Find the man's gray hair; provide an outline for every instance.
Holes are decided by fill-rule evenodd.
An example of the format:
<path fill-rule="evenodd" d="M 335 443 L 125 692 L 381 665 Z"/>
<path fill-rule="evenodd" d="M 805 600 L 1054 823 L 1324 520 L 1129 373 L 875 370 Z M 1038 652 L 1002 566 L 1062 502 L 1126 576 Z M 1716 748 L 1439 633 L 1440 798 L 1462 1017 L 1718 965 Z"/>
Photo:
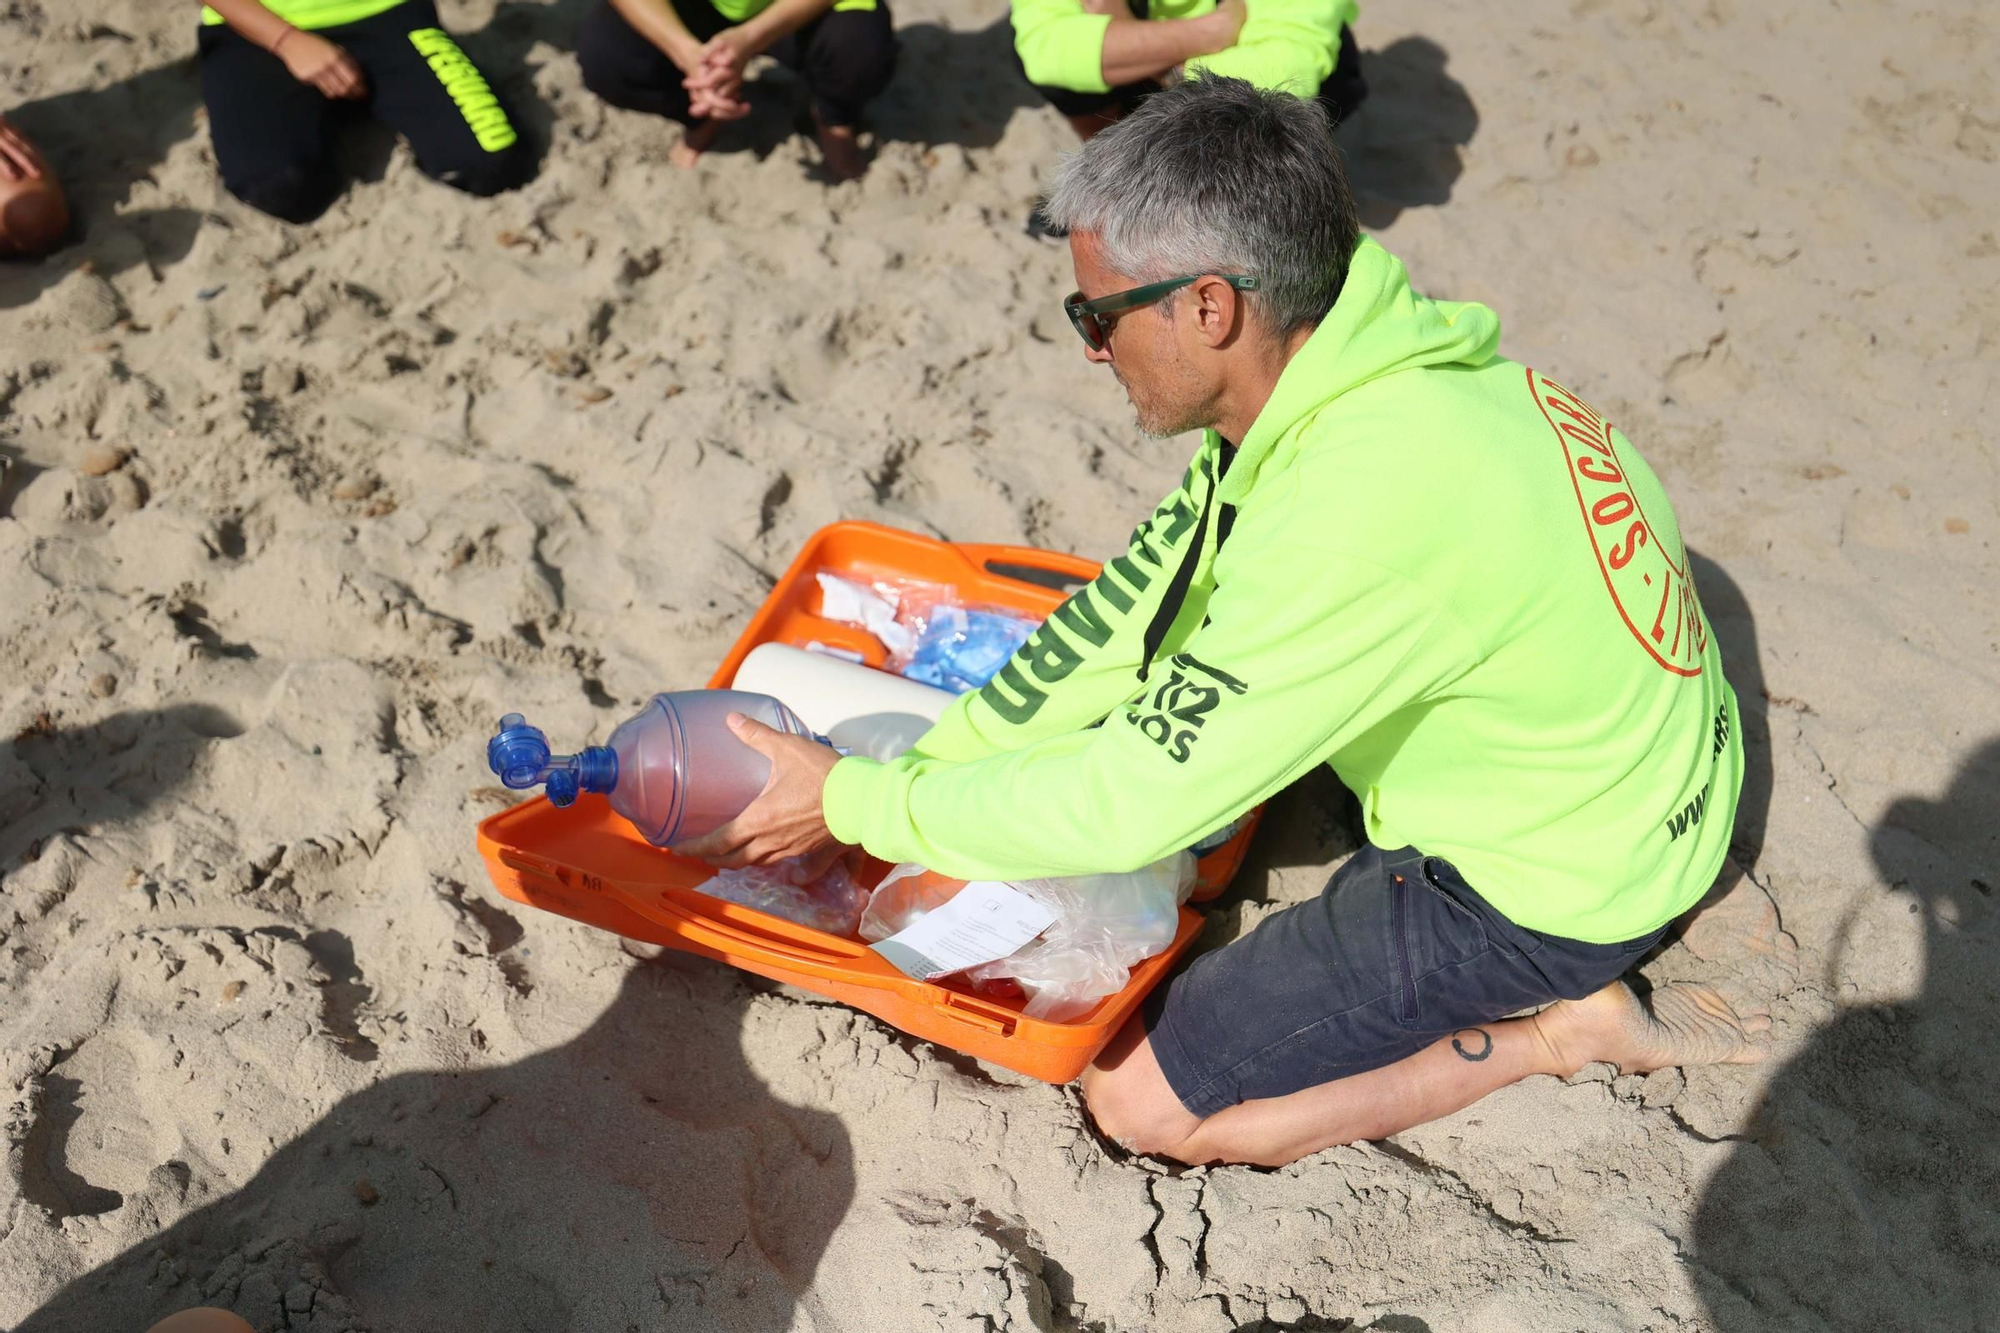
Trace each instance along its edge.
<path fill-rule="evenodd" d="M 1095 234 L 1106 266 L 1141 283 L 1204 273 L 1243 273 L 1259 277 L 1261 287 L 1249 300 L 1279 337 L 1317 325 L 1332 307 L 1344 282 L 1360 228 L 1327 113 L 1318 101 L 1258 88 L 1241 79 L 1202 73 L 1149 95 L 1133 113 L 1102 131 L 1058 166 L 1044 209 L 1058 227 Z"/>

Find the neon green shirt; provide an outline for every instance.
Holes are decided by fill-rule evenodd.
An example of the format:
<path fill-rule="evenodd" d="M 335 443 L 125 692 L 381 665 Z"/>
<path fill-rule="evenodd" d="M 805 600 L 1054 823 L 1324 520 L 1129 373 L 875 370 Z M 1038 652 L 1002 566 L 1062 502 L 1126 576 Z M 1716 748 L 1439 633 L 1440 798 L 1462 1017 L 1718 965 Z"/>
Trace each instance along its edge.
<path fill-rule="evenodd" d="M 1499 321 L 1488 309 L 1415 296 L 1401 264 L 1371 240 L 1362 242 L 1337 306 L 1296 355 L 1216 486 L 1225 445 L 1210 432 L 1183 480 L 1093 583 L 1073 596 L 982 691 L 961 697 L 910 754 L 889 764 L 843 758 L 824 785 L 824 816 L 835 835 L 889 861 L 912 861 L 964 878 L 1008 878 L 1128 870 L 1198 841 L 1324 762 L 1357 794 L 1372 842 L 1447 857 L 1502 914 L 1535 930 L 1600 944 L 1636 938 L 1678 915 L 1706 891 L 1725 856 L 1743 770 L 1737 709 L 1694 591 L 1674 514 L 1658 481 L 1627 440 L 1563 387 L 1496 354 Z M 1199 560 L 1143 684 L 1138 680 L 1146 631 L 1195 543 Z"/>
<path fill-rule="evenodd" d="M 770 7 L 774 0 L 708 0 L 716 10 L 735 24 L 746 22 Z M 830 12 L 873 12 L 878 0 L 834 0 L 830 7 Z"/>
<path fill-rule="evenodd" d="M 396 7 L 405 0 L 262 0 L 263 6 L 295 28 L 303 30 L 323 29 L 356 22 Z M 224 23 L 223 17 L 204 5 L 201 22 L 210 26 Z"/>
<path fill-rule="evenodd" d="M 1288 88 L 1299 96 L 1313 97 L 1336 66 L 1342 29 L 1358 15 L 1356 0 L 1249 0 L 1247 17 L 1236 44 L 1221 52 L 1187 61 L 1186 71 L 1206 70 L 1242 78 L 1263 88 Z M 1092 94 L 1109 91 L 1101 70 L 1104 36 L 1113 18 L 1085 12 L 1079 0 L 1011 0 L 1011 18 L 1017 51 L 1031 83 Z M 1148 12 L 1152 19 L 1184 19 L 1213 12 L 1217 0 L 1152 0 Z"/>

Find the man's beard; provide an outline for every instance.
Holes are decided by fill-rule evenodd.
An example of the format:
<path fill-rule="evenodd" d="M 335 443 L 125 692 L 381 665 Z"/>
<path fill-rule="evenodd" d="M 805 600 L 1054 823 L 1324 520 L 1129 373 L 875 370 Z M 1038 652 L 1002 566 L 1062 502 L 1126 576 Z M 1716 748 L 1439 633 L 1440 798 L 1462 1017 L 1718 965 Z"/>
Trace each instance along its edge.
<path fill-rule="evenodd" d="M 1216 418 L 1212 404 L 1142 402 L 1135 394 L 1131 398 L 1138 428 L 1147 438 L 1166 439 L 1212 426 Z"/>

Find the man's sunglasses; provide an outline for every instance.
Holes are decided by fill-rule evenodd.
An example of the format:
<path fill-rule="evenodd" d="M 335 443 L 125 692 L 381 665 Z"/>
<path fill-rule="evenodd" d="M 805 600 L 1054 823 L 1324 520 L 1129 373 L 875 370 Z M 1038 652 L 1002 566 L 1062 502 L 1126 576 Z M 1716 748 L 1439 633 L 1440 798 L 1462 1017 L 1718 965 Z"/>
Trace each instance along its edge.
<path fill-rule="evenodd" d="M 1072 293 L 1064 302 L 1064 309 L 1077 333 L 1093 351 L 1104 351 L 1114 320 L 1108 316 L 1152 303 L 1209 275 L 1198 274 L 1169 279 L 1087 301 L 1083 300 L 1081 291 Z M 1248 292 L 1260 289 L 1260 280 L 1255 276 L 1216 274 L 1238 291 Z"/>

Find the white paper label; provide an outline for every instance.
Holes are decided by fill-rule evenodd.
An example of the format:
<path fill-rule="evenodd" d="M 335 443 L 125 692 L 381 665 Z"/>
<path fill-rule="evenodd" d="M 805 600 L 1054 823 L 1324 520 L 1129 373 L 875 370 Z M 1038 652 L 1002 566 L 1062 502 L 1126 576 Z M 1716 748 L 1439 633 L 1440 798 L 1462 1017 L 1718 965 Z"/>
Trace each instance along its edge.
<path fill-rule="evenodd" d="M 952 899 L 898 933 L 870 946 L 899 970 L 912 977 L 925 981 L 1006 957 L 1045 931 L 1055 921 L 1052 911 L 1020 891 L 1000 882 L 975 881 L 967 883 Z"/>

